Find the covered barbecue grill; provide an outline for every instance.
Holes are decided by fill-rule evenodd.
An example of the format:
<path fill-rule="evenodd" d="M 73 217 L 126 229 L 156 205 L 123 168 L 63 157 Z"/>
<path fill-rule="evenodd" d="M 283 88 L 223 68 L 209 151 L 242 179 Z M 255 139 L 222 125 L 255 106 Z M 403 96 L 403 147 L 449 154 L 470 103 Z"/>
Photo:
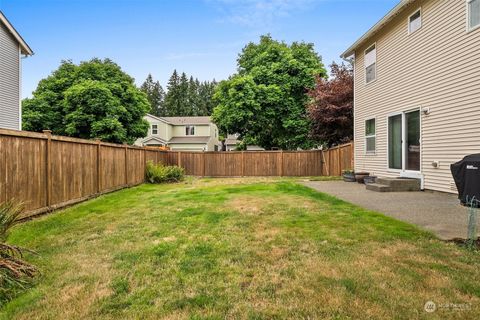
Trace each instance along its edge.
<path fill-rule="evenodd" d="M 480 154 L 473 154 L 465 157 L 460 161 L 451 165 L 451 171 L 459 194 L 459 198 L 462 204 L 465 205 L 470 202 L 474 198 L 478 204 L 480 200 Z"/>

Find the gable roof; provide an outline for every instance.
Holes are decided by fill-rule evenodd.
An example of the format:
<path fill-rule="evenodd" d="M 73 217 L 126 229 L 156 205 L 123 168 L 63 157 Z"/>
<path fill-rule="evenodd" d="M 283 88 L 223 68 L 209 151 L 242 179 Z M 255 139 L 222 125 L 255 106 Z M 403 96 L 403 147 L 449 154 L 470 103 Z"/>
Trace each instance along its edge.
<path fill-rule="evenodd" d="M 197 117 L 162 117 L 162 120 L 163 119 L 170 123 L 174 125 L 195 125 L 193 124 L 202 125 L 206 125 L 211 124 L 211 122 L 210 117 L 206 116 L 201 116 Z"/>
<path fill-rule="evenodd" d="M 160 138 L 160 137 L 153 136 L 149 136 L 144 139 L 140 141 L 143 143 L 147 143 L 153 141 L 158 142 L 162 144 L 166 144 L 168 142 L 165 140 Z"/>
<path fill-rule="evenodd" d="M 0 23 L 2 23 L 11 34 L 14 38 L 19 44 L 21 49 L 21 53 L 25 55 L 33 55 L 34 53 L 32 50 L 12 25 L 1 11 L 0 12 Z"/>
<path fill-rule="evenodd" d="M 162 122 L 173 125 L 208 125 L 212 123 L 210 117 L 208 116 L 186 117 L 158 117 L 151 114 L 147 114 L 146 117 L 149 117 Z"/>
<path fill-rule="evenodd" d="M 184 137 L 175 137 L 171 138 L 168 142 L 170 144 L 204 144 L 208 143 L 211 137 L 209 136 L 186 136 Z"/>
<path fill-rule="evenodd" d="M 345 59 L 353 55 L 356 49 L 376 34 L 383 28 L 388 24 L 397 16 L 405 10 L 408 6 L 417 1 L 418 0 L 401 0 L 398 4 L 370 29 L 361 37 L 344 52 L 341 54 L 341 58 Z"/>

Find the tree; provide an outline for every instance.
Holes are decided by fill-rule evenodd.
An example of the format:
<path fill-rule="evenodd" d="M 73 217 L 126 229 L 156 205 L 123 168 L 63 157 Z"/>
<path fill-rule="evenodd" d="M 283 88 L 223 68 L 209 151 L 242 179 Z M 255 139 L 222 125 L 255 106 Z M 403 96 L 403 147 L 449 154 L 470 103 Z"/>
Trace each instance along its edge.
<path fill-rule="evenodd" d="M 183 72 L 182 71 L 178 88 L 179 92 L 179 99 L 178 104 L 179 110 L 178 108 L 177 114 L 180 116 L 191 116 L 192 114 L 191 109 L 188 102 L 188 79 L 185 73 Z"/>
<path fill-rule="evenodd" d="M 332 78 L 328 80 L 317 76 L 315 88 L 308 93 L 312 99 L 307 110 L 312 123 L 312 127 L 311 136 L 329 145 L 337 144 L 353 140 L 353 67 L 344 65 L 339 65 L 334 63 L 330 66 Z"/>
<path fill-rule="evenodd" d="M 197 116 L 201 115 L 199 111 L 199 97 L 198 93 L 199 87 L 198 88 L 199 82 L 197 78 L 196 82 L 193 77 L 191 75 L 188 83 L 187 98 L 187 103 L 188 107 L 187 108 L 188 112 L 187 113 L 192 116 Z"/>
<path fill-rule="evenodd" d="M 188 77 L 183 71 L 180 77 L 175 69 L 169 80 L 167 87 L 167 92 L 165 96 L 164 103 L 165 115 L 172 116 L 211 116 L 213 109 L 213 95 L 217 84 L 214 79 L 211 83 L 207 81 L 200 83 L 199 79 L 194 79 L 193 76 Z"/>
<path fill-rule="evenodd" d="M 315 52 L 312 44 L 300 42 L 295 42 L 290 45 L 276 41 L 268 35 L 261 37 L 258 44 L 250 43 L 242 51 L 238 59 L 238 73 L 221 82 L 216 90 L 214 97 L 216 104 L 213 114 L 213 120 L 223 133 L 239 133 L 241 140 L 254 141 L 266 149 L 277 147 L 284 149 L 311 148 L 315 143 L 310 137 L 310 121 L 307 115 L 308 90 L 314 87 L 316 76 L 325 77 L 326 73 L 320 58 Z"/>
<path fill-rule="evenodd" d="M 198 95 L 198 115 L 212 115 L 214 106 L 213 97 L 218 83 L 214 80 L 211 82 L 205 81 L 199 84 L 197 79 Z"/>
<path fill-rule="evenodd" d="M 165 106 L 166 116 L 179 116 L 181 100 L 180 96 L 180 92 L 179 88 L 180 82 L 177 71 L 175 69 L 168 81 L 167 88 L 167 93 L 165 97 Z"/>
<path fill-rule="evenodd" d="M 166 115 L 165 107 L 164 102 L 165 96 L 165 92 L 161 85 L 159 81 L 153 81 L 153 78 L 151 74 L 149 74 L 146 79 L 144 83 L 142 84 L 140 89 L 146 94 L 151 106 L 151 112 L 153 115 L 161 117 Z"/>
<path fill-rule="evenodd" d="M 62 61 L 58 69 L 45 79 L 41 80 L 31 99 L 26 99 L 22 102 L 23 112 L 23 126 L 24 130 L 39 131 L 50 129 L 54 134 L 65 135 L 88 139 L 99 138 L 105 141 L 120 143 L 132 143 L 138 138 L 146 136 L 148 129 L 148 124 L 143 118 L 150 109 L 150 105 L 145 94 L 135 87 L 133 78 L 123 72 L 119 66 L 110 60 L 93 59 L 76 65 L 69 61 Z"/>

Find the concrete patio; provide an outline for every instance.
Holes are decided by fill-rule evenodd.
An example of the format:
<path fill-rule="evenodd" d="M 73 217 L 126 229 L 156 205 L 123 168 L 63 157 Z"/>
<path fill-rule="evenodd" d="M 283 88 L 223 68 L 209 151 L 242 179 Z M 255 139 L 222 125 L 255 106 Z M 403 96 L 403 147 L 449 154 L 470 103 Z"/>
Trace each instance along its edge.
<path fill-rule="evenodd" d="M 447 240 L 458 238 L 466 238 L 467 228 L 467 209 L 460 205 L 456 195 L 430 191 L 414 192 L 391 192 L 383 193 L 366 190 L 365 186 L 357 183 L 348 183 L 341 181 L 307 181 L 303 184 L 318 191 L 332 195 L 338 198 L 365 208 L 379 212 L 391 217 L 417 225 L 436 234 L 440 239 Z"/>

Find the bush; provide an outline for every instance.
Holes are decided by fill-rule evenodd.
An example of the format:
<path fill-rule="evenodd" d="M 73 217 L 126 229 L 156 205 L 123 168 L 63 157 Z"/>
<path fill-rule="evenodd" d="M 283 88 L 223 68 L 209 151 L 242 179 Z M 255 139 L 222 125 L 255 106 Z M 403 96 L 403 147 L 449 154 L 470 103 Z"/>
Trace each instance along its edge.
<path fill-rule="evenodd" d="M 34 277 L 37 272 L 36 267 L 23 260 L 23 252 L 28 251 L 27 249 L 12 245 L 6 243 L 10 229 L 19 222 L 19 216 L 23 210 L 23 206 L 10 201 L 0 204 L 0 301 L 10 300 L 18 289 L 23 289 L 27 283 L 26 279 Z"/>
<path fill-rule="evenodd" d="M 167 183 L 178 182 L 183 180 L 185 173 L 184 169 L 177 166 L 173 166 L 155 165 L 152 161 L 148 161 L 146 168 L 146 178 L 147 182 L 152 183 Z"/>

